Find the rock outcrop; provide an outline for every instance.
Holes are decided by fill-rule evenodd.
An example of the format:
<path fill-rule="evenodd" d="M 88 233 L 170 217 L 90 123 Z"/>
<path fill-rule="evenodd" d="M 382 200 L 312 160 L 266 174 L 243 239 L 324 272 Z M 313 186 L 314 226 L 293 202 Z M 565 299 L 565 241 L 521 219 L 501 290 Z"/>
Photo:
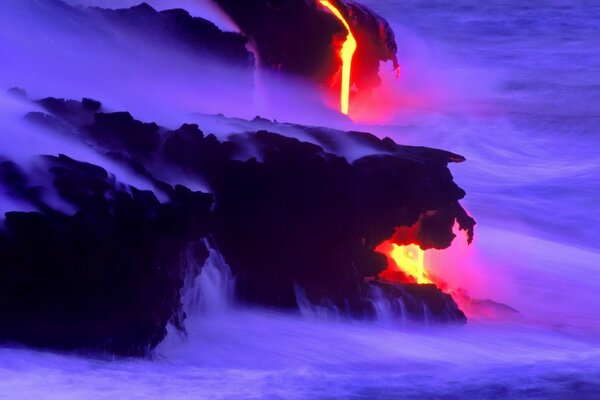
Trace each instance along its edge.
<path fill-rule="evenodd" d="M 181 254 L 194 248 L 196 261 L 201 264 L 208 254 L 202 240 L 207 240 L 220 251 L 236 278 L 236 299 L 239 303 L 296 310 L 299 301 L 325 306 L 351 317 L 368 318 L 377 315 L 377 300 L 389 303 L 393 313 L 421 321 L 464 322 L 465 318 L 450 296 L 433 285 L 396 284 L 375 279 L 386 267 L 386 257 L 374 251 L 376 245 L 390 238 L 400 244 L 417 241 L 424 248 L 446 248 L 453 240 L 452 226 L 456 223 L 472 238 L 474 221 L 458 203 L 466 193 L 454 183 L 447 164 L 465 160 L 461 156 L 441 150 L 398 145 L 388 138 L 380 139 L 370 134 L 275 123 L 260 118 L 245 125 L 270 128 L 219 136 L 204 133 L 197 124 L 185 124 L 174 130 L 137 120 L 127 112 L 110 112 L 92 98 L 78 101 L 47 98 L 36 102 L 47 111 L 29 113 L 27 119 L 60 141 L 69 138 L 104 155 L 152 188 L 143 190 L 117 180 L 106 168 L 62 155 L 41 156 L 35 171 L 5 158 L 0 164 L 0 184 L 3 195 L 30 205 L 35 212 L 6 212 L 0 239 L 0 340 L 46 347 L 85 350 L 103 350 L 122 355 L 143 355 L 164 338 L 168 322 L 184 330 L 181 293 L 187 269 Z M 206 187 L 201 191 L 192 191 L 179 182 L 180 174 Z M 351 158 L 342 154 L 347 143 L 363 155 Z M 291 129 L 304 139 L 282 135 Z"/>
<path fill-rule="evenodd" d="M 229 15 L 247 37 L 251 39 L 258 53 L 261 67 L 296 75 L 325 84 L 329 82 L 341 65 L 339 57 L 339 43 L 347 36 L 347 31 L 343 24 L 323 7 L 318 0 L 265 0 L 249 1 L 227 0 L 213 0 Z M 352 83 L 360 90 L 368 90 L 379 85 L 379 62 L 391 60 L 397 68 L 397 47 L 394 34 L 387 21 L 368 8 L 350 0 L 332 0 L 347 21 L 358 43 L 353 63 Z"/>
<path fill-rule="evenodd" d="M 10 161 L 0 163 L 1 188 L 12 196 L 29 202 L 37 208 L 37 212 L 7 212 L 0 236 L 0 340 L 67 350 L 102 350 L 121 355 L 144 355 L 165 337 L 167 322 L 183 329 L 180 291 L 186 273 L 185 266 L 180 260 L 181 254 L 192 245 L 199 262 L 208 256 L 207 248 L 197 243 L 197 238 L 208 235 L 212 200 L 210 195 L 192 192 L 181 186 L 171 188 L 168 202 L 160 203 L 152 192 L 140 190 L 120 183 L 103 168 L 63 156 L 43 156 L 40 162 L 60 199 L 76 211 L 72 214 L 59 211 L 45 200 L 47 193 L 31 184 L 26 173 Z"/>
<path fill-rule="evenodd" d="M 185 330 L 181 298 L 186 276 L 193 272 L 183 259 L 192 257 L 199 266 L 208 258 L 207 243 L 219 250 L 235 276 L 235 299 L 239 304 L 291 310 L 302 304 L 328 308 L 353 318 L 375 318 L 379 300 L 390 303 L 393 313 L 419 320 L 462 323 L 466 319 L 451 298 L 432 285 L 393 284 L 376 279 L 386 267 L 386 258 L 374 250 L 380 242 L 392 238 L 402 244 L 401 229 L 418 226 L 410 238 L 425 248 L 447 248 L 455 237 L 451 229 L 456 222 L 472 238 L 474 221 L 458 203 L 466 193 L 454 183 L 447 165 L 465 158 L 442 150 L 406 146 L 365 133 L 277 123 L 258 118 L 253 121 L 222 121 L 246 128 L 217 136 L 192 123 L 170 130 L 151 121 L 140 121 L 128 112 L 107 109 L 98 101 L 87 98 L 77 101 L 49 97 L 36 101 L 24 122 L 47 136 L 54 149 L 65 147 L 65 154 L 35 154 L 30 161 L 0 153 L 0 201 L 6 212 L 0 225 L 0 341 L 67 350 L 102 351 L 125 356 L 145 355 L 165 337 L 168 323 Z M 70 33 L 83 32 L 92 25 L 98 40 L 134 37 L 169 50 L 166 62 L 176 62 L 179 51 L 203 61 L 193 68 L 228 65 L 241 68 L 248 87 L 253 84 L 254 58 L 246 47 L 249 38 L 257 48 L 261 66 L 325 83 L 340 67 L 335 43 L 346 34 L 344 26 L 314 0 L 250 1 L 215 0 L 240 27 L 245 35 L 220 31 L 214 24 L 180 10 L 157 11 L 145 3 L 128 9 L 116 10 L 72 6 L 57 0 L 27 4 L 45 19 L 74 22 Z M 377 86 L 379 61 L 396 60 L 396 43 L 388 23 L 368 9 L 348 0 L 334 1 L 349 23 L 359 43 L 351 82 L 362 91 Z M 27 92 L 13 88 L 12 95 L 27 103 Z"/>

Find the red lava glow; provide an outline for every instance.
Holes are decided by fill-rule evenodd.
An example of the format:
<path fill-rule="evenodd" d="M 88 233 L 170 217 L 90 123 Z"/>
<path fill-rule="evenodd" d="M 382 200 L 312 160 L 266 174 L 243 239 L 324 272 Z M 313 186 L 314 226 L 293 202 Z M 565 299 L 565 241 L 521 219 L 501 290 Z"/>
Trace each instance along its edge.
<path fill-rule="evenodd" d="M 357 43 L 348 23 L 340 12 L 330 1 L 324 0 L 320 0 L 320 3 L 332 13 L 344 26 L 348 32 L 346 39 L 343 44 L 340 52 L 340 56 L 342 63 L 341 94 L 340 95 L 340 111 L 344 114 L 348 115 L 349 111 L 351 72 L 352 60 L 357 47 Z"/>
<path fill-rule="evenodd" d="M 417 244 L 399 245 L 388 240 L 382 243 L 376 247 L 376 251 L 385 255 L 388 260 L 388 264 L 387 269 L 378 276 L 387 281 L 402 283 L 409 283 L 426 284 L 433 283 L 425 267 L 424 258 L 424 252 Z"/>
<path fill-rule="evenodd" d="M 423 100 L 413 94 L 404 93 L 398 89 L 398 85 L 383 81 L 381 86 L 368 90 L 351 91 L 352 83 L 352 63 L 358 44 L 349 24 L 340 11 L 330 0 L 319 0 L 320 4 L 334 15 L 344 26 L 348 32 L 346 38 L 341 44 L 339 55 L 342 62 L 341 75 L 337 72 L 332 78 L 335 83 L 330 86 L 335 87 L 340 85 L 339 106 L 341 113 L 351 116 L 352 120 L 363 123 L 379 123 L 386 122 L 400 110 L 422 107 Z M 400 66 L 394 61 L 393 66 L 393 73 L 389 75 L 397 81 L 400 77 Z M 330 99 L 326 95 L 326 104 L 331 105 L 337 100 Z M 350 101 L 353 105 L 350 111 Z"/>
<path fill-rule="evenodd" d="M 421 115 L 426 112 L 439 107 L 437 99 L 438 94 L 422 89 L 419 77 L 415 78 L 413 71 L 409 68 L 408 72 L 400 67 L 394 68 L 391 62 L 380 64 L 380 74 L 381 82 L 378 86 L 366 91 L 359 91 L 352 94 L 352 107 L 351 114 L 352 120 L 359 123 L 378 124 L 393 123 L 417 115 Z"/>
<path fill-rule="evenodd" d="M 377 246 L 374 250 L 386 256 L 388 263 L 386 270 L 379 274 L 379 278 L 389 281 L 398 283 L 437 284 L 435 277 L 432 276 L 428 270 L 425 261 L 425 251 L 420 248 L 417 234 L 420 228 L 420 221 L 417 221 L 413 226 L 396 228 L 392 237 Z"/>
<path fill-rule="evenodd" d="M 405 284 L 434 284 L 442 291 L 451 295 L 461 310 L 470 318 L 495 318 L 506 315 L 503 309 L 493 305 L 487 300 L 479 300 L 470 297 L 468 292 L 463 287 L 475 288 L 483 284 L 484 279 L 468 264 L 472 263 L 472 246 L 461 240 L 455 240 L 453 246 L 445 250 L 422 250 L 418 243 L 417 233 L 419 226 L 418 222 L 411 227 L 397 228 L 393 236 L 376 247 L 375 251 L 387 256 L 387 268 L 379 274 L 377 278 L 390 282 Z M 455 226 L 454 233 L 459 234 L 459 227 Z"/>

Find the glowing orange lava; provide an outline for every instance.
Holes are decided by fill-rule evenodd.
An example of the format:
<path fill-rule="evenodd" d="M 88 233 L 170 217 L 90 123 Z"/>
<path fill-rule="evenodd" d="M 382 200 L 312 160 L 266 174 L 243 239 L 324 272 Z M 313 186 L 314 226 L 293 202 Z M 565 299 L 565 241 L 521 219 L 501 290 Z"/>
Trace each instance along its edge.
<path fill-rule="evenodd" d="M 381 278 L 388 281 L 403 283 L 408 283 L 427 284 L 434 283 L 428 273 L 425 264 L 424 252 L 417 244 L 399 245 L 390 241 L 385 241 L 376 247 L 376 251 L 385 255 L 388 260 L 388 268 L 380 274 Z"/>
<path fill-rule="evenodd" d="M 341 13 L 330 1 L 324 0 L 320 0 L 320 3 L 330 11 L 344 25 L 348 32 L 346 39 L 341 48 L 340 55 L 342 62 L 342 76 L 340 102 L 340 109 L 342 113 L 347 115 L 349 111 L 350 80 L 352 59 L 357 48 L 357 43 L 349 25 Z"/>
<path fill-rule="evenodd" d="M 387 259 L 387 268 L 376 277 L 384 281 L 402 284 L 432 284 L 445 293 L 451 295 L 457 305 L 470 318 L 496 318 L 510 316 L 514 316 L 514 309 L 507 306 L 486 300 L 471 298 L 468 291 L 462 285 L 472 288 L 483 285 L 483 279 L 478 274 L 473 264 L 473 253 L 467 241 L 458 240 L 451 247 L 442 251 L 434 249 L 423 251 L 417 243 L 419 240 L 418 233 L 420 222 L 412 226 L 396 228 L 393 236 L 376 247 L 375 251 L 385 255 Z M 458 236 L 461 232 L 457 222 L 453 228 L 454 234 Z"/>

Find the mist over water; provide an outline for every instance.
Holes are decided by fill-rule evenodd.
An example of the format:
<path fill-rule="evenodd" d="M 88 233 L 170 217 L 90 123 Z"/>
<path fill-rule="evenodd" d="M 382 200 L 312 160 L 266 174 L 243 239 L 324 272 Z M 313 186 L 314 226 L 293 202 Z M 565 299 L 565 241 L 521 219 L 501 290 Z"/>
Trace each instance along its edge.
<path fill-rule="evenodd" d="M 442 94 L 434 98 L 431 108 L 393 117 L 390 126 L 378 127 L 377 131 L 404 143 L 434 146 L 457 152 L 467 158 L 467 163 L 452 167 L 453 175 L 468 194 L 463 203 L 479 222 L 476 246 L 482 275 L 498 272 L 511 280 L 510 294 L 502 299 L 523 311 L 528 310 L 558 324 L 575 320 L 597 333 L 599 318 L 595 311 L 600 303 L 600 285 L 598 225 L 600 221 L 600 160 L 598 150 L 600 142 L 600 108 L 597 101 L 600 85 L 598 44 L 600 29 L 592 20 L 600 14 L 600 8 L 588 2 L 554 2 L 544 5 L 525 5 L 504 1 L 495 1 L 474 7 L 468 2 L 386 2 L 366 1 L 369 5 L 400 27 L 398 38 L 400 48 L 433 65 L 425 74 L 435 73 L 442 82 Z M 487 286 L 493 295 L 494 282 L 487 282 Z M 397 81 L 399 90 L 411 90 Z M 410 76 L 413 66 L 409 63 L 405 68 Z"/>
<path fill-rule="evenodd" d="M 212 112 L 251 118 L 256 114 L 296 122 L 373 132 L 401 143 L 441 148 L 466 156 L 467 162 L 450 166 L 456 182 L 468 192 L 463 205 L 478 221 L 475 244 L 467 246 L 459 236 L 451 249 L 430 255 L 431 267 L 450 284 L 466 289 L 473 297 L 494 299 L 520 310 L 520 316 L 509 319 L 472 319 L 465 327 L 415 326 L 405 321 L 351 322 L 335 316 L 291 315 L 255 309 L 240 309 L 228 296 L 232 283 L 227 267 L 214 248 L 202 274 L 188 284 L 185 300 L 188 315 L 186 337 L 172 332 L 150 360 L 112 360 L 0 347 L 0 398 L 76 398 L 339 399 L 470 398 L 568 398 L 591 399 L 600 397 L 600 110 L 600 6 L 586 1 L 535 3 L 501 0 L 474 5 L 469 1 L 362 0 L 389 21 L 397 35 L 402 76 L 396 81 L 386 65 L 382 66 L 383 86 L 374 96 L 385 124 L 364 118 L 353 124 L 318 105 L 319 96 L 300 82 L 293 83 L 306 95 L 284 102 L 287 80 L 253 79 L 249 93 L 234 82 L 248 82 L 244 72 L 233 70 L 130 37 L 102 26 L 111 36 L 124 39 L 106 44 L 103 33 L 88 38 L 70 34 L 85 30 L 56 24 L 37 10 L 15 7 L 13 2 L 0 1 L 0 5 L 11 12 L 0 14 L 0 32 L 3 43 L 1 86 L 23 86 L 35 96 L 96 97 L 113 110 L 129 110 L 137 117 L 171 126 Z M 19 122 L 20 103 L 0 97 L 2 129 L 44 136 Z M 1 156 L 17 157 L 67 145 L 54 137 L 46 144 L 25 151 L 2 140 Z M 40 41 L 19 40 L 17 16 L 27 15 L 31 31 Z M 80 147 L 77 154 L 118 174 L 118 170 Z M 214 118 L 210 128 L 224 132 L 247 129 L 246 125 L 224 127 Z M 85 59 L 74 55 L 73 49 L 95 46 Z M 222 95 L 206 99 L 197 93 L 219 90 Z M 131 58 L 127 45 L 144 48 Z M 41 74 L 40 59 L 53 78 Z M 276 86 L 264 98 L 263 85 Z M 78 66 L 64 72 L 65 65 Z"/>

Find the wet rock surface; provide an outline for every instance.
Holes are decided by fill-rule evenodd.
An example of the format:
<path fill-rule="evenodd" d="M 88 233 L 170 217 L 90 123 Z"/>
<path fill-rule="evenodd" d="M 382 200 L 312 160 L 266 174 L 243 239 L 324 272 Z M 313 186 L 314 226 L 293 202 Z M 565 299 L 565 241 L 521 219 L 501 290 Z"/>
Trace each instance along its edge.
<path fill-rule="evenodd" d="M 433 286 L 389 285 L 364 281 L 386 269 L 386 259 L 373 248 L 393 235 L 396 227 L 412 226 L 424 215 L 437 216 L 420 234 L 427 247 L 444 248 L 451 244 L 455 220 L 471 235 L 474 223 L 457 202 L 466 194 L 453 181 L 447 165 L 465 158 L 442 150 L 404 146 L 363 133 L 293 126 L 314 140 L 304 141 L 275 132 L 279 124 L 271 123 L 272 131 L 260 130 L 216 136 L 204 133 L 197 124 L 185 124 L 174 131 L 136 119 L 127 113 L 106 111 L 96 100 L 72 101 L 48 98 L 38 102 L 47 111 L 30 114 L 27 119 L 52 135 L 55 131 L 99 152 L 154 188 L 146 191 L 120 181 L 104 168 L 61 155 L 42 156 L 37 164 L 45 185 L 32 184 L 33 170 L 4 158 L 0 164 L 0 183 L 3 195 L 29 203 L 36 212 L 7 212 L 0 236 L 0 319 L 6 322 L 0 330 L 1 340 L 55 348 L 101 350 L 127 355 L 142 355 L 162 340 L 168 322 L 183 329 L 181 294 L 186 268 L 180 257 L 189 246 L 206 237 L 221 253 L 236 277 L 236 300 L 242 304 L 291 309 L 298 308 L 298 287 L 310 304 L 325 304 L 355 318 L 374 317 L 372 285 L 377 285 L 387 298 L 401 299 L 415 319 L 464 322 L 464 316 L 450 297 Z M 358 143 L 366 155 L 353 160 L 324 149 L 332 143 L 331 135 Z M 192 190 L 179 182 L 180 175 L 206 186 L 203 190 Z M 200 265 L 207 255 L 206 247 L 196 246 Z M 64 207 L 48 200 L 54 195 Z"/>
<path fill-rule="evenodd" d="M 463 323 L 467 321 L 465 314 L 459 308 L 450 294 L 445 293 L 433 284 L 418 284 L 389 282 L 378 279 L 366 279 L 366 283 L 371 290 L 375 291 L 375 296 L 379 313 L 393 318 L 420 321 L 428 323 Z"/>
<path fill-rule="evenodd" d="M 210 195 L 192 192 L 182 187 L 173 188 L 168 202 L 160 203 L 152 192 L 139 190 L 120 183 L 100 167 L 61 156 L 43 156 L 41 161 L 49 174 L 48 178 L 62 200 L 74 209 L 73 214 L 59 211 L 45 201 L 45 191 L 30 185 L 28 178 L 17 166 L 6 161 L 2 163 L 2 189 L 31 202 L 39 212 L 6 212 L 0 235 L 0 338 L 4 341 L 69 350 L 94 349 L 121 355 L 143 355 L 165 337 L 167 321 L 182 328 L 183 315 L 181 310 L 180 291 L 186 271 L 180 260 L 181 253 L 197 238 L 207 234 L 211 199 Z M 196 255 L 200 261 L 208 256 L 207 250 L 196 246 Z"/>

